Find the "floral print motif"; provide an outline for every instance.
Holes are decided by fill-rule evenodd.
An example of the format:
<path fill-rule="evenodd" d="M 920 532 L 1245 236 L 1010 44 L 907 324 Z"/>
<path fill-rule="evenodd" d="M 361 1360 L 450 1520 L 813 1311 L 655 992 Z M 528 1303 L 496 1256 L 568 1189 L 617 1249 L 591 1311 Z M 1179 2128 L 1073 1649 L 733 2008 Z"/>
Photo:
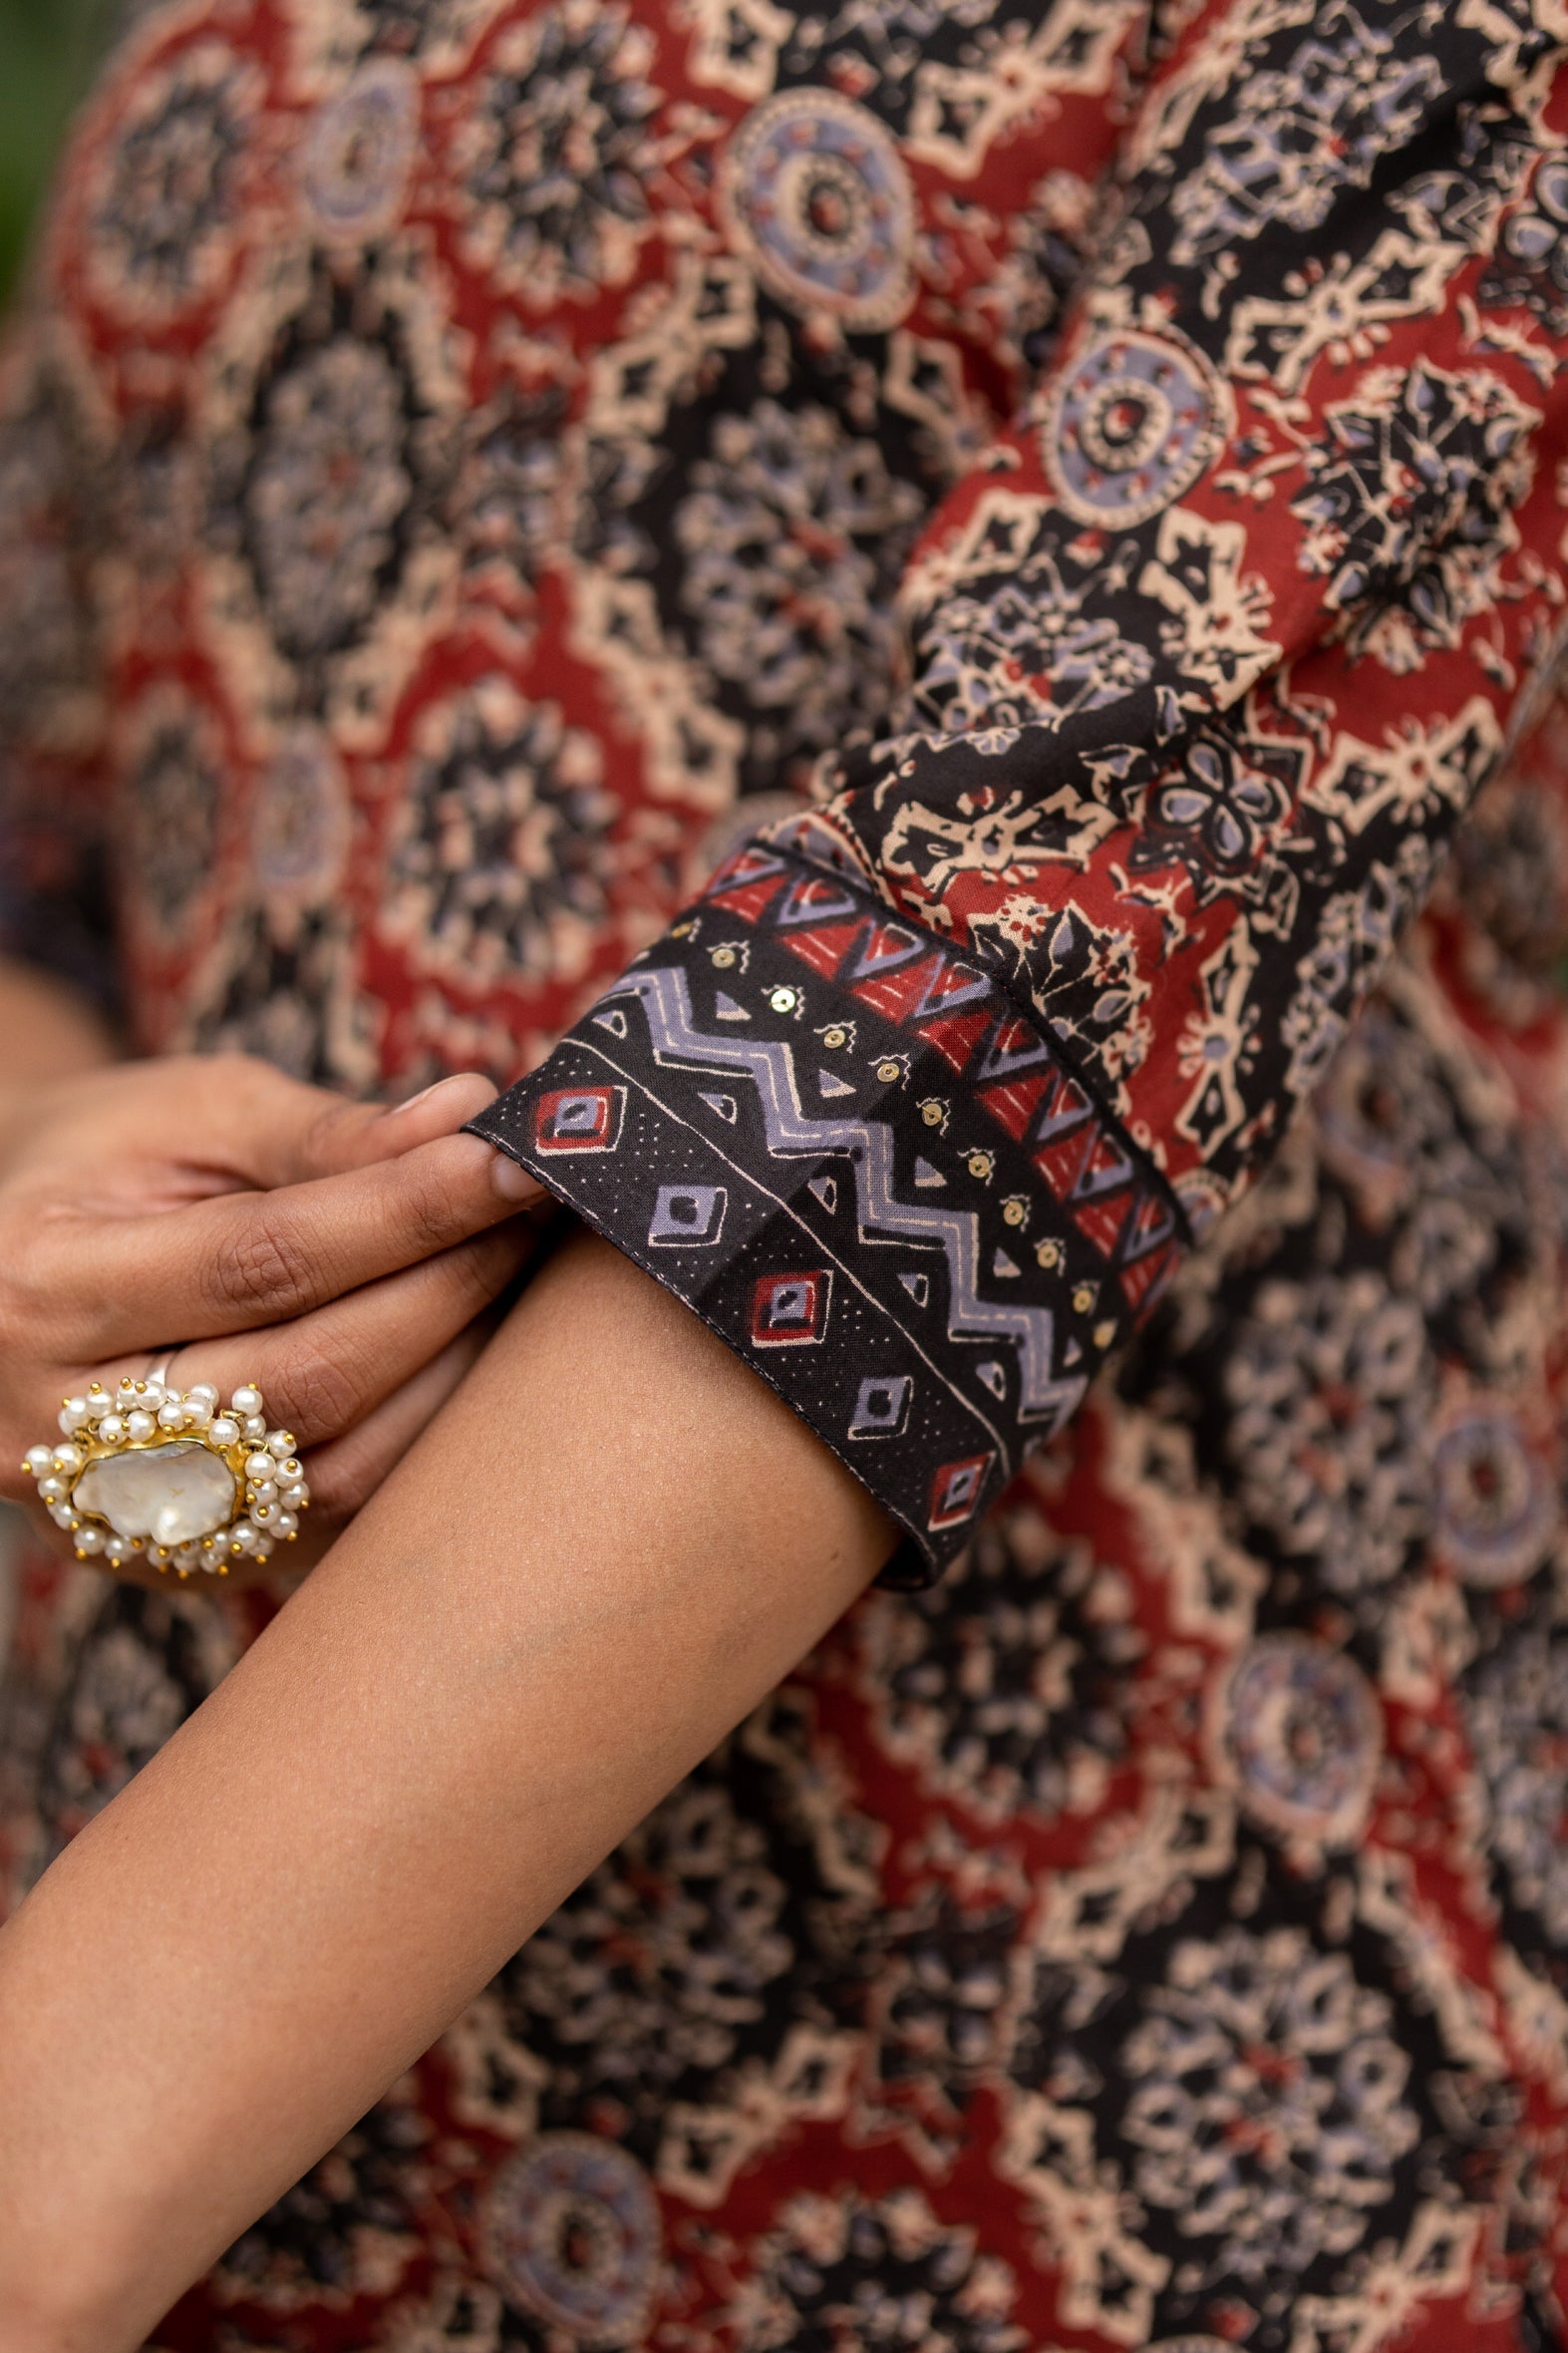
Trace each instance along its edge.
<path fill-rule="evenodd" d="M 223 43 L 209 40 L 184 49 L 165 74 L 142 78 L 129 98 L 116 143 L 94 193 L 87 248 L 88 265 L 101 300 L 135 313 L 173 313 L 213 290 L 229 250 L 234 217 L 242 195 L 249 121 L 257 95 L 255 74 Z"/>
<path fill-rule="evenodd" d="M 1342 608 L 1401 586 L 1419 611 L 1422 596 L 1413 576 L 1419 554 L 1457 540 L 1472 552 L 1483 537 L 1495 540 L 1528 487 L 1528 465 L 1519 469 L 1533 415 L 1485 374 L 1452 377 L 1421 362 L 1408 371 L 1390 371 L 1367 378 L 1357 405 L 1329 411 L 1330 442 L 1309 461 L 1311 487 L 1295 502 L 1295 510 L 1311 527 L 1302 555 L 1305 568 L 1327 574 L 1329 600 Z"/>
<path fill-rule="evenodd" d="M 503 284 L 536 307 L 547 307 L 563 292 L 590 299 L 602 283 L 625 280 L 650 220 L 646 185 L 651 158 L 646 122 L 658 109 L 659 95 L 644 79 L 653 45 L 627 9 L 561 0 L 561 4 L 518 22 L 496 45 L 460 153 L 467 175 L 466 237 Z"/>
<path fill-rule="evenodd" d="M 551 2134 L 539 2137 L 504 2168 L 488 2189 L 484 2222 L 489 2270 L 504 2283 L 508 2302 L 579 2342 L 628 2343 L 645 2328 L 661 2247 L 657 2204 L 641 2169 L 612 2143 L 587 2136 Z"/>
<path fill-rule="evenodd" d="M 1568 1654 L 1560 1630 L 1534 1626 L 1501 1636 L 1494 1652 L 1475 1669 L 1465 1692 L 1465 1720 L 1490 1802 L 1496 1872 L 1510 1910 L 1530 1920 L 1527 1949 L 1544 1958 L 1554 1978 L 1564 1976 L 1559 1954 L 1568 1928 L 1568 1856 L 1561 1836 L 1568 1785 L 1564 1743 L 1568 1730 Z"/>
<path fill-rule="evenodd" d="M 969 1558 L 928 1595 L 886 1600 L 863 1611 L 858 1623 L 863 1649 L 862 1689 L 888 1753 L 912 1765 L 931 1788 L 951 1794 L 982 1818 L 1000 1823 L 1032 1810 L 1047 1818 L 1091 1812 L 1098 1804 L 1130 1738 L 1116 1703 L 1126 1672 L 1146 1648 L 1146 1638 L 1128 1618 L 1126 1594 L 1116 1570 L 1097 1561 L 1087 1546 L 1053 1543 L 1046 1519 L 1021 1497 L 1001 1526 L 983 1529 Z"/>
<path fill-rule="evenodd" d="M 675 513 L 676 536 L 687 561 L 682 596 L 700 653 L 716 677 L 740 689 L 773 739 L 779 761 L 826 752 L 861 720 L 879 715 L 876 699 L 894 661 L 889 592 L 894 567 L 923 511 L 913 485 L 890 478 L 874 441 L 847 438 L 831 413 L 813 407 L 791 413 L 765 399 L 748 419 L 725 418 L 716 427 L 712 456 L 693 467 L 691 489 Z"/>
<path fill-rule="evenodd" d="M 1410 51 L 1392 26 L 1342 2 L 1312 15 L 1310 27 L 1275 64 L 1263 65 L 1240 81 L 1234 92 L 1235 119 L 1208 132 L 1197 168 L 1185 173 L 1170 202 L 1179 228 L 1172 255 L 1180 266 L 1214 262 L 1240 243 L 1283 230 L 1302 235 L 1322 227 L 1345 189 L 1367 186 L 1382 156 L 1410 143 L 1444 84 L 1437 59 Z M 1244 52 L 1262 53 L 1267 34 L 1288 17 L 1259 7 L 1239 13 L 1233 37 Z"/>
<path fill-rule="evenodd" d="M 1263 1633 L 1240 1658 L 1215 1708 L 1217 1743 L 1234 1763 L 1241 1806 L 1255 1820 L 1276 1833 L 1317 1846 L 1345 1844 L 1363 1828 L 1375 1789 L 1384 1741 L 1377 1700 L 1362 1670 L 1340 1650 L 1296 1632 Z"/>
<path fill-rule="evenodd" d="M 1417 1468 L 1433 1392 L 1423 1321 L 1410 1302 L 1394 1297 L 1370 1271 L 1328 1279 L 1308 1289 L 1280 1282 L 1259 1297 L 1254 1317 L 1240 1327 L 1228 1372 L 1231 1453 L 1241 1504 L 1282 1548 L 1314 1554 L 1349 1596 L 1398 1574 L 1411 1545 L 1429 1526 L 1426 1485 Z M 1332 1490 L 1319 1467 L 1331 1459 L 1336 1467 Z"/>
<path fill-rule="evenodd" d="M 754 252 L 760 280 L 779 299 L 799 312 L 833 318 L 843 330 L 894 325 L 909 308 L 913 290 L 909 265 L 914 193 L 896 144 L 869 113 L 837 95 L 816 91 L 783 93 L 751 114 L 729 151 L 724 185 L 735 236 Z"/>
<path fill-rule="evenodd" d="M 785 2345 L 805 2353 L 828 2353 L 852 2329 L 854 2342 L 876 2353 L 1019 2353 L 1026 2339 L 1011 2318 L 1012 2283 L 1006 2267 L 978 2251 L 973 2231 L 943 2229 L 924 2198 L 911 2188 L 876 2205 L 858 2198 L 848 2204 L 803 2193 L 784 2210 L 762 2277 L 741 2305 L 738 2343 L 748 2353 L 775 2353 Z"/>
<path fill-rule="evenodd" d="M 1254 2282 L 1267 2261 L 1304 2271 L 1325 2253 L 1344 2252 L 1361 2240 L 1367 2209 L 1388 2201 L 1394 2165 L 1417 2140 L 1417 2118 L 1401 2100 L 1410 2062 L 1390 2035 L 1391 2004 L 1357 1982 L 1345 1956 L 1312 1954 L 1304 1933 L 1280 1928 L 1261 1938 L 1233 1926 L 1214 1944 L 1184 1942 L 1172 1952 L 1166 1982 L 1151 1993 L 1119 2056 L 1134 2085 L 1122 2128 L 1136 2153 L 1132 2180 L 1148 2204 L 1173 2212 L 1184 2235 L 1213 2241 L 1215 2267 L 1242 2282 Z"/>
<path fill-rule="evenodd" d="M 212 863 L 220 792 L 217 763 L 197 721 L 173 702 L 138 715 L 140 750 L 130 781 L 129 813 L 134 836 L 130 853 L 146 880 L 142 910 L 164 936 L 177 941 Z"/>
<path fill-rule="evenodd" d="M 585 966 L 593 927 L 605 910 L 603 870 L 615 805 L 604 784 L 602 747 L 596 737 L 564 725 L 557 704 L 524 704 L 503 676 L 474 682 L 456 711 L 432 711 L 423 730 L 391 859 L 388 921 L 407 936 L 418 962 L 469 972 L 570 968 L 574 955 L 564 936 L 574 929 L 582 942 L 575 959 Z"/>
<path fill-rule="evenodd" d="M 276 639 L 285 653 L 307 660 L 351 643 L 376 602 L 381 579 L 397 562 L 397 534 L 414 487 L 404 459 L 405 399 L 396 368 L 387 355 L 341 331 L 285 367 L 269 386 L 244 499 L 245 540 L 260 597 Z"/>

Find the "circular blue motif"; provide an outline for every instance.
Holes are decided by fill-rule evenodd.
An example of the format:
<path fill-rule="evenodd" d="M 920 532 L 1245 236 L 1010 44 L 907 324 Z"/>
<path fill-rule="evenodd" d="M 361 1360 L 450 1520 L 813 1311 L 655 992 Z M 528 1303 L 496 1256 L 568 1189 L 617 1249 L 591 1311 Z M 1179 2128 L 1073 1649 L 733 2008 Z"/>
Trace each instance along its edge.
<path fill-rule="evenodd" d="M 1286 1836 L 1339 1843 L 1355 1835 L 1366 1818 L 1382 1754 L 1382 1716 L 1368 1679 L 1350 1658 L 1313 1637 L 1292 1631 L 1261 1635 L 1235 1666 L 1222 1697 L 1221 1743 L 1235 1770 L 1244 1810 L 1262 1825 Z"/>
<path fill-rule="evenodd" d="M 1466 1404 L 1448 1423 L 1437 1440 L 1434 1457 L 1436 1523 L 1440 1545 L 1457 1578 L 1466 1585 L 1490 1590 L 1523 1581 L 1539 1565 L 1556 1517 L 1550 1481 L 1528 1443 L 1518 1416 L 1503 1403 L 1482 1399 Z"/>
<path fill-rule="evenodd" d="M 360 238 L 383 232 L 398 216 L 416 148 L 419 106 L 418 85 L 411 68 L 396 59 L 378 58 L 359 70 L 341 93 L 318 110 L 312 121 L 301 158 L 300 186 L 317 230 L 334 237 Z"/>
<path fill-rule="evenodd" d="M 1120 528 L 1146 519 L 1174 502 L 1201 475 L 1217 444 L 1222 395 L 1208 362 L 1190 345 L 1172 334 L 1130 329 L 1102 335 L 1061 378 L 1051 397 L 1042 433 L 1043 458 L 1062 503 L 1079 521 Z"/>
<path fill-rule="evenodd" d="M 741 125 L 726 156 L 721 190 L 729 225 L 755 262 L 760 280 L 777 297 L 799 311 L 827 313 L 845 328 L 868 330 L 889 327 L 907 311 L 913 292 L 914 196 L 908 174 L 892 136 L 870 113 L 829 91 L 801 90 L 779 95 L 758 107 Z"/>
<path fill-rule="evenodd" d="M 658 2203 L 644 2170 L 617 2144 L 577 2133 L 541 2134 L 499 2171 L 486 2193 L 480 2224 L 485 2266 L 509 2302 L 588 2346 L 621 2347 L 643 2337 L 662 2249 Z"/>
<path fill-rule="evenodd" d="M 343 776 L 328 737 L 303 722 L 288 730 L 263 780 L 256 802 L 251 837 L 252 872 L 272 905 L 301 906 L 321 902 L 340 881 L 353 821 Z"/>

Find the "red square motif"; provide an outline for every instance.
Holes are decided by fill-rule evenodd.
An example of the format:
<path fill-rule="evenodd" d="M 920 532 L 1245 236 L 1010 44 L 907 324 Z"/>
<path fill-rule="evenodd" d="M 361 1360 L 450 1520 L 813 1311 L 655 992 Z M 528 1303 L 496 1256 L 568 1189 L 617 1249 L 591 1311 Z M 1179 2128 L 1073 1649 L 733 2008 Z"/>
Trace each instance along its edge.
<path fill-rule="evenodd" d="M 830 1270 L 778 1273 L 760 1278 L 753 1291 L 751 1314 L 751 1341 L 757 1347 L 808 1346 L 819 1342 L 825 1329 L 831 1288 Z"/>
<path fill-rule="evenodd" d="M 541 1098 L 535 1110 L 533 1148 L 538 1154 L 563 1154 L 613 1151 L 619 1139 L 626 1090 L 611 1084 L 552 1091 Z"/>
<path fill-rule="evenodd" d="M 957 1525 L 972 1516 L 980 1501 L 990 1469 L 995 1458 L 991 1451 L 943 1465 L 934 1475 L 931 1491 L 927 1529 L 935 1531 Z"/>

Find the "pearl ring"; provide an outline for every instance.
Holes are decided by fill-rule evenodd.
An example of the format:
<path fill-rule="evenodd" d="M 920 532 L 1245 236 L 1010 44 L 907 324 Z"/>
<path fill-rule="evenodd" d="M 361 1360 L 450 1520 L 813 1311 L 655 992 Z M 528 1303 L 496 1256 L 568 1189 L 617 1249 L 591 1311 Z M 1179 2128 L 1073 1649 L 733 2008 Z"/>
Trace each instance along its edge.
<path fill-rule="evenodd" d="M 166 1382 L 166 1361 L 143 1380 L 124 1378 L 112 1394 L 95 1381 L 84 1394 L 65 1398 L 59 1415 L 60 1443 L 30 1448 L 22 1467 L 37 1481 L 39 1498 L 58 1526 L 73 1537 L 78 1557 L 117 1567 L 136 1556 L 186 1579 L 194 1570 L 223 1575 L 237 1558 L 267 1559 L 278 1541 L 293 1540 L 310 1493 L 291 1432 L 267 1424 L 261 1392 L 253 1383 L 237 1387 L 224 1411 L 215 1385 L 200 1382 L 183 1393 Z"/>

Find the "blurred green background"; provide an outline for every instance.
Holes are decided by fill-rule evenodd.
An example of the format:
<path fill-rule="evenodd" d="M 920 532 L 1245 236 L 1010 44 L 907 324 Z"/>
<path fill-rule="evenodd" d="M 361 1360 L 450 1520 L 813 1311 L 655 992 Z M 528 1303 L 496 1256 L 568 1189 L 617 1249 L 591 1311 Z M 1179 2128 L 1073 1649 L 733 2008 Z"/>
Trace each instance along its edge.
<path fill-rule="evenodd" d="M 0 0 L 0 311 L 15 284 L 35 209 L 72 109 L 88 84 L 96 57 L 112 29 L 120 0 Z M 21 1521 L 7 1507 L 0 1507 L 0 1667 L 4 1662 L 13 1626 L 17 1586 L 15 1552 Z"/>
<path fill-rule="evenodd" d="M 33 211 L 72 109 L 86 87 L 96 57 L 117 15 L 116 0 L 0 0 L 0 304 L 11 291 L 24 252 Z"/>

